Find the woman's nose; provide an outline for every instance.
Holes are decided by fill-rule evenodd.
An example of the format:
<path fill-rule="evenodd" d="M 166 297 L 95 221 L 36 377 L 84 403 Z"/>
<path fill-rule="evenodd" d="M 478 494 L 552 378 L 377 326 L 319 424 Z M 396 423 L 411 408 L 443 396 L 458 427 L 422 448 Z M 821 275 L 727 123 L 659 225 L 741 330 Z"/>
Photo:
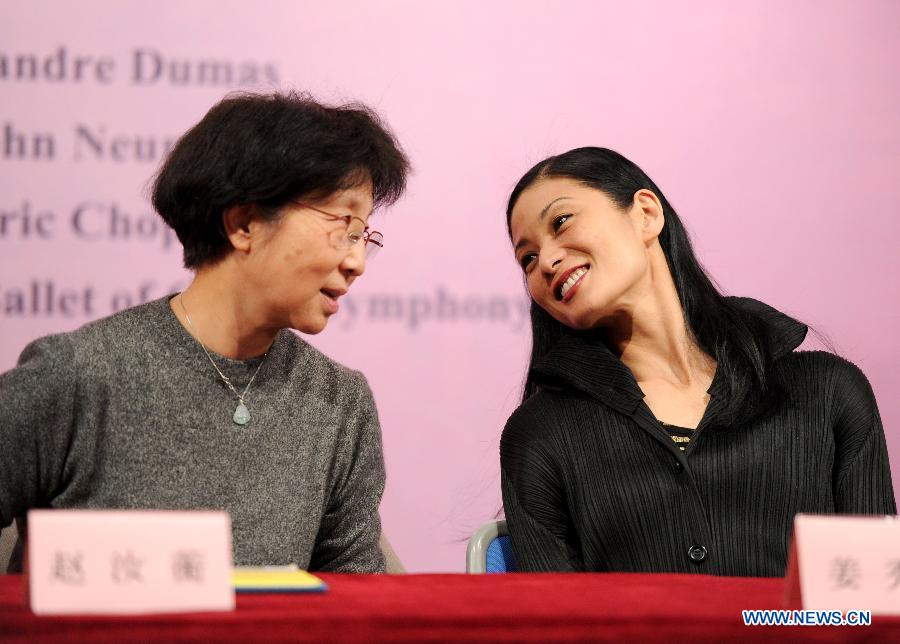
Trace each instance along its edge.
<path fill-rule="evenodd" d="M 543 272 L 549 275 L 554 274 L 558 265 L 562 262 L 565 254 L 561 248 L 555 247 L 542 250 L 539 257 L 540 266 Z"/>
<path fill-rule="evenodd" d="M 357 277 L 363 274 L 365 270 L 366 261 L 365 250 L 366 242 L 361 240 L 352 245 L 345 256 L 340 265 L 341 271 Z"/>

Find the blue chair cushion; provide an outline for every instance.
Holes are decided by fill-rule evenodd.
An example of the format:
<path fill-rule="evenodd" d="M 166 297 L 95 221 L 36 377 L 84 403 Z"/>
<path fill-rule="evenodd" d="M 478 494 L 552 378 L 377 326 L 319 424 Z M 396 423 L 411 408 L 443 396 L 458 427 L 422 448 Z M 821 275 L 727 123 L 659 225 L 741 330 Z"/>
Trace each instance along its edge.
<path fill-rule="evenodd" d="M 486 573 L 494 573 L 515 572 L 516 568 L 513 556 L 510 536 L 504 535 L 492 540 L 487 547 L 486 558 Z"/>

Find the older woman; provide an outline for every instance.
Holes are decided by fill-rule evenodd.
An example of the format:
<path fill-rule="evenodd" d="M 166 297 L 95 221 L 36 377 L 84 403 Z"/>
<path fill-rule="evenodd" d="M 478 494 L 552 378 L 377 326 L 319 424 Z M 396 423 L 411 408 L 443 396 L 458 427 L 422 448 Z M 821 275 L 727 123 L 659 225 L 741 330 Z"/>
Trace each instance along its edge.
<path fill-rule="evenodd" d="M 338 309 L 340 299 L 364 272 L 367 256 L 383 245 L 383 237 L 368 226 L 373 208 L 396 200 L 404 189 L 409 163 L 391 134 L 373 113 L 359 104 L 331 108 L 299 94 L 237 95 L 221 101 L 177 143 L 155 180 L 153 204 L 184 246 L 184 264 L 196 274 L 186 291 L 101 319 L 74 332 L 40 338 L 23 350 L 18 366 L 0 377 L 0 526 L 23 517 L 29 508 L 220 508 L 231 512 L 235 563 L 253 565 L 294 563 L 311 570 L 374 572 L 383 570 L 378 509 L 385 482 L 380 431 L 372 395 L 363 376 L 330 360 L 290 331 L 318 334 Z"/>
<path fill-rule="evenodd" d="M 605 148 L 579 148 L 542 161 L 524 175 L 510 196 L 507 213 L 509 232 L 531 296 L 533 347 L 523 403 L 508 421 L 501 443 L 503 497 L 516 561 L 522 570 L 690 572 L 727 575 L 780 576 L 784 573 L 793 517 L 797 512 L 880 514 L 896 512 L 884 435 L 872 390 L 858 367 L 828 352 L 796 352 L 808 329 L 803 324 L 759 302 L 721 296 L 698 262 L 679 218 L 658 187 L 634 163 Z"/>

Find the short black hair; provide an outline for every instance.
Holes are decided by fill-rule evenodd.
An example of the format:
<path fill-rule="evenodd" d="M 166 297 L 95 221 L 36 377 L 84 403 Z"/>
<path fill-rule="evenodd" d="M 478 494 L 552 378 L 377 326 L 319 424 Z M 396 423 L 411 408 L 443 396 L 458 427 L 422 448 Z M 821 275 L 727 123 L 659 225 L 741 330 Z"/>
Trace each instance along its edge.
<path fill-rule="evenodd" d="M 220 260 L 232 248 L 224 229 L 222 215 L 230 206 L 244 204 L 257 206 L 261 216 L 274 219 L 289 200 L 312 196 L 324 196 L 371 181 L 375 206 L 393 203 L 403 194 L 411 165 L 388 127 L 373 110 L 358 102 L 328 107 L 306 93 L 278 92 L 267 94 L 243 93 L 230 95 L 209 110 L 205 117 L 178 140 L 155 177 L 152 192 L 153 207 L 175 232 L 184 249 L 184 266 L 191 269 Z"/>

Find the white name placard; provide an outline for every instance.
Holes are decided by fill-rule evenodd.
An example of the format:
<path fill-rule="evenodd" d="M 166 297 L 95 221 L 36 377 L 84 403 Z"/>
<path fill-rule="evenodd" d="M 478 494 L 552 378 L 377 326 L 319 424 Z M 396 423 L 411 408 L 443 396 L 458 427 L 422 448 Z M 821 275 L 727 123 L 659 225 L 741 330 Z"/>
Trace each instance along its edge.
<path fill-rule="evenodd" d="M 230 518 L 226 512 L 184 511 L 33 510 L 28 513 L 27 572 L 30 605 L 35 614 L 135 614 L 233 610 L 235 602 L 231 581 L 232 553 Z"/>
<path fill-rule="evenodd" d="M 818 610 L 870 610 L 873 614 L 900 615 L 900 520 L 895 516 L 876 516 L 802 515 L 795 516 L 793 541 L 786 579 L 786 602 L 789 607 Z"/>

